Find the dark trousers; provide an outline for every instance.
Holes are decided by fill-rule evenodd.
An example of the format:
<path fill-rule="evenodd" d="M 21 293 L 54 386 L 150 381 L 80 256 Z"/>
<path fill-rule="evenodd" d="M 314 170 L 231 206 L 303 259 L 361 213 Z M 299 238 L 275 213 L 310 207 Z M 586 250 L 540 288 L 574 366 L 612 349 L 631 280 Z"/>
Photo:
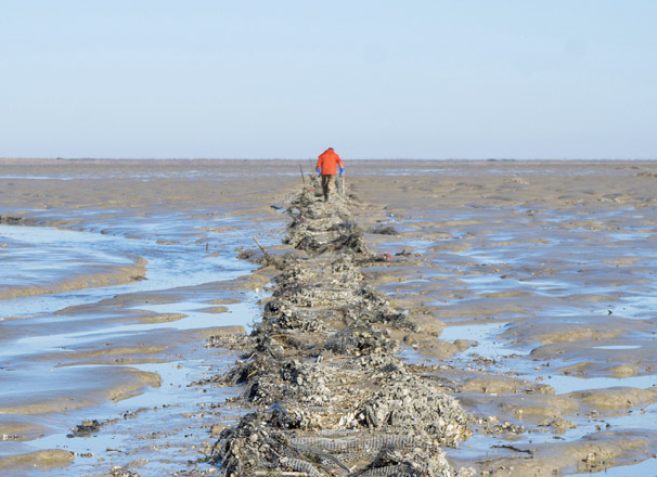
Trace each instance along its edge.
<path fill-rule="evenodd" d="M 322 189 L 325 201 L 328 200 L 329 194 L 334 186 L 335 184 L 336 175 L 325 174 L 327 175 L 321 175 L 321 181 Z"/>

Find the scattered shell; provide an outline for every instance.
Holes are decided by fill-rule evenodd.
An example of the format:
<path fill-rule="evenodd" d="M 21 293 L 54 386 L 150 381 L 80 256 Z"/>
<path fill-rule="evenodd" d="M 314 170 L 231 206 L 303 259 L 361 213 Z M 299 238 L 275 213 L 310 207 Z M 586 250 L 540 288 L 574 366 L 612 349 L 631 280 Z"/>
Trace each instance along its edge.
<path fill-rule="evenodd" d="M 380 260 L 363 242 L 363 232 L 350 218 L 351 199 L 336 194 L 326 203 L 314 194 L 315 186 L 301 193 L 288 209 L 292 219 L 285 242 L 306 253 L 283 260 L 271 299 L 265 304 L 262 321 L 255 326 L 251 336 L 240 341 L 217 337 L 216 344 L 228 343 L 244 351 L 244 357 L 225 375 L 210 380 L 229 385 L 244 384 L 242 403 L 254 408 L 235 425 L 221 430 L 210 457 L 223 467 L 224 475 L 283 475 L 291 472 L 309 476 L 336 475 L 378 476 L 383 475 L 466 477 L 473 475 L 472 469 L 453 470 L 440 446 L 455 446 L 470 435 L 463 410 L 455 399 L 414 373 L 397 355 L 398 343 L 391 339 L 388 328 L 414 331 L 418 329 L 408 312 L 392 309 L 385 294 L 366 284 L 360 269 L 362 265 Z"/>

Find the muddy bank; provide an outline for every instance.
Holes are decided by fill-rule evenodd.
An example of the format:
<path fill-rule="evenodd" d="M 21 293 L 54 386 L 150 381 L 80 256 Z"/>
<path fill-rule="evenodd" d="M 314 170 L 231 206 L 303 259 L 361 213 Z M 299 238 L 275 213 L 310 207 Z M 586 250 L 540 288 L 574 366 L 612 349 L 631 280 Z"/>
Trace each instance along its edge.
<path fill-rule="evenodd" d="M 273 257 L 290 264 L 295 272 L 275 283 L 271 300 L 285 304 L 280 310 L 252 308 L 252 319 L 264 319 L 256 334 L 245 341 L 181 330 L 187 316 L 201 316 L 206 326 L 213 318 L 235 318 L 251 291 L 261 290 L 282 271 L 271 265 L 235 282 L 214 283 L 210 280 L 178 287 L 165 286 L 137 293 L 116 293 L 88 303 L 49 308 L 48 312 L 1 322 L 3 345 L 22 332 L 36 338 L 40 329 L 57 334 L 56 320 L 70 320 L 72 331 L 93 330 L 93 322 L 112 326 L 159 324 L 168 328 L 141 331 L 139 340 L 101 338 L 67 351 L 70 361 L 55 357 L 71 342 L 59 342 L 44 357 L 43 364 L 144 366 L 143 371 L 161 374 L 160 388 L 144 388 L 132 407 L 98 416 L 88 411 L 67 416 L 3 416 L 9 439 L 0 443 L 3 456 L 28 454 L 25 444 L 59 426 L 63 440 L 38 439 L 48 449 L 77 449 L 74 463 L 50 475 L 110 474 L 114 466 L 140 475 L 204 475 L 215 471 L 204 458 L 218 459 L 227 451 L 217 439 L 227 425 L 248 457 L 262 436 L 274 436 L 272 445 L 262 448 L 261 463 L 278 452 L 292 465 L 347 472 L 342 466 L 392 473 L 413 461 L 449 472 L 472 467 L 478 475 L 564 475 L 620 469 L 630 476 L 638 461 L 644 473 L 654 454 L 655 395 L 654 330 L 656 198 L 657 167 L 649 162 L 387 162 L 349 163 L 346 189 L 360 201 L 335 208 L 341 220 L 336 225 L 319 209 L 304 243 L 325 249 L 311 252 L 291 248 L 295 241 L 276 250 L 290 217 L 279 214 L 297 195 L 301 181 L 296 163 L 265 162 L 254 170 L 240 161 L 220 166 L 202 163 L 154 165 L 137 163 L 7 164 L 7 175 L 0 177 L 0 215 L 39 225 L 52 225 L 134 240 L 151 240 L 164 248 L 193 243 L 209 255 L 225 253 L 213 246 L 226 236 L 237 244 L 259 226 L 267 231 L 257 237 Z M 453 396 L 465 415 L 464 438 L 455 449 L 444 443 L 440 420 L 406 411 L 399 384 L 415 386 L 423 409 L 434 409 L 429 396 Z M 178 410 L 161 405 L 155 394 L 194 380 Z M 65 438 L 75 426 L 95 418 L 104 424 L 93 437 Z M 341 302 L 347 299 L 368 317 L 364 324 L 326 300 L 329 295 Z M 224 375 L 236 357 L 224 349 L 232 345 L 235 354 L 255 349 L 251 362 L 242 356 L 241 373 Z M 404 425 L 423 436 L 411 459 Z M 266 378 L 269 363 L 279 364 L 293 362 L 274 378 Z M 357 248 L 348 264 L 338 260 L 339 248 Z M 192 376 L 179 371 L 196 359 L 203 371 Z M 239 397 L 246 388 L 254 401 L 226 401 L 227 396 Z M 426 439 L 438 442 L 441 449 L 427 457 Z M 352 238 L 343 224 L 357 224 L 361 239 Z M 389 434 L 387 415 L 404 431 Z M 213 387 L 215 379 L 228 386 L 243 377 L 246 382 L 234 387 Z M 318 436 L 316 427 L 324 423 L 337 428 Z M 343 236 L 335 251 L 323 240 Z M 382 454 L 390 445 L 397 446 L 392 456 Z M 401 361 L 386 359 L 396 349 Z M 253 421 L 239 420 L 255 410 Z M 392 309 L 403 323 L 390 319 Z M 306 316 L 298 311 L 319 308 Z"/>
<path fill-rule="evenodd" d="M 261 165 L 256 174 L 245 162 L 181 164 L 176 162 L 4 161 L 0 181 L 0 258 L 6 267 L 2 286 L 8 287 L 0 305 L 0 374 L 3 384 L 0 394 L 0 453 L 3 476 L 39 475 L 43 467 L 52 476 L 109 474 L 113 467 L 132 466 L 145 474 L 160 475 L 182 471 L 198 458 L 198 442 L 209 436 L 202 416 L 212 414 L 211 403 L 231 395 L 231 390 L 214 391 L 187 386 L 231 359 L 228 351 L 204 347 L 210 338 L 225 332 L 245 331 L 253 320 L 259 291 L 270 278 L 251 271 L 255 266 L 235 258 L 242 249 L 253 246 L 253 236 L 268 246 L 281 215 L 271 204 L 284 203 L 288 187 L 299 185 L 298 167 L 288 186 L 285 174 L 274 184 L 270 183 L 279 165 Z M 96 420 L 102 425 L 88 435 L 67 436 L 81 423 Z"/>
<path fill-rule="evenodd" d="M 391 305 L 411 309 L 420 307 L 447 324 L 440 338 L 452 345 L 452 354 L 436 352 L 420 341 L 403 353 L 419 371 L 451 391 L 467 412 L 473 436 L 447 455 L 453 464 L 474 467 L 479 475 L 560 475 L 606 471 L 618 466 L 620 475 L 632 475 L 632 464 L 643 462 L 641 472 L 654 471 L 654 422 L 657 410 L 654 392 L 657 380 L 654 358 L 655 331 L 654 303 L 656 262 L 653 250 L 657 227 L 655 183 L 657 168 L 654 162 L 481 162 L 467 166 L 447 163 L 431 168 L 394 165 L 397 175 L 384 172 L 373 180 L 351 179 L 357 194 L 368 199 L 369 206 L 358 208 L 358 217 L 373 227 L 394 227 L 396 235 L 377 235 L 372 243 L 378 253 L 400 254 L 403 262 L 364 270 L 377 288 L 391 295 Z"/>
<path fill-rule="evenodd" d="M 75 458 L 75 454 L 69 451 L 54 449 L 53 450 L 39 451 L 25 454 L 15 455 L 4 457 L 0 457 L 0 469 L 4 468 L 9 469 L 19 467 L 35 467 L 44 470 L 65 466 L 73 462 Z"/>

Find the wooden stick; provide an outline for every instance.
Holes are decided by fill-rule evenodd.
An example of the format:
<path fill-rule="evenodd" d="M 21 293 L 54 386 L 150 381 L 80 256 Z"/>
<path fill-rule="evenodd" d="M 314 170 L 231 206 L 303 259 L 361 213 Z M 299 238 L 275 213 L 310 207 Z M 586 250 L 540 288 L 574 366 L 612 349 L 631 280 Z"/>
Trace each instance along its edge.
<path fill-rule="evenodd" d="M 253 239 L 262 252 L 266 261 L 270 264 L 275 264 L 275 261 L 273 257 L 271 257 L 265 249 L 258 241 L 254 236 Z"/>

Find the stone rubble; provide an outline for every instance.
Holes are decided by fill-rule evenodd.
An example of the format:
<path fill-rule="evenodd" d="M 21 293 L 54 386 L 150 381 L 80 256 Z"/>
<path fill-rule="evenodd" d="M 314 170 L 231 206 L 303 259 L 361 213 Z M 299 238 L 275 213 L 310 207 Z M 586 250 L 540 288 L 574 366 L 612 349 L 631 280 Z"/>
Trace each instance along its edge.
<path fill-rule="evenodd" d="M 271 299 L 265 304 L 262 320 L 246 340 L 229 340 L 229 344 L 243 351 L 243 356 L 227 374 L 211 381 L 226 385 L 243 385 L 244 392 L 237 402 L 250 411 L 234 426 L 223 429 L 211 452 L 210 461 L 220 464 L 226 477 L 263 475 L 334 476 L 399 476 L 468 477 L 474 475 L 471 469 L 453 469 L 447 461 L 441 446 L 455 446 L 470 435 L 464 413 L 458 402 L 434 384 L 413 371 L 397 355 L 399 345 L 391 336 L 391 330 L 417 331 L 417 325 L 404 313 L 391 307 L 385 295 L 366 284 L 359 267 L 389 258 L 377 257 L 366 245 L 361 228 L 351 218 L 350 207 L 356 205 L 353 198 L 335 194 L 326 203 L 316 194 L 317 180 L 313 178 L 314 187 L 301 192 L 287 210 L 292 218 L 285 241 L 302 253 L 266 259 L 280 270 Z"/>

